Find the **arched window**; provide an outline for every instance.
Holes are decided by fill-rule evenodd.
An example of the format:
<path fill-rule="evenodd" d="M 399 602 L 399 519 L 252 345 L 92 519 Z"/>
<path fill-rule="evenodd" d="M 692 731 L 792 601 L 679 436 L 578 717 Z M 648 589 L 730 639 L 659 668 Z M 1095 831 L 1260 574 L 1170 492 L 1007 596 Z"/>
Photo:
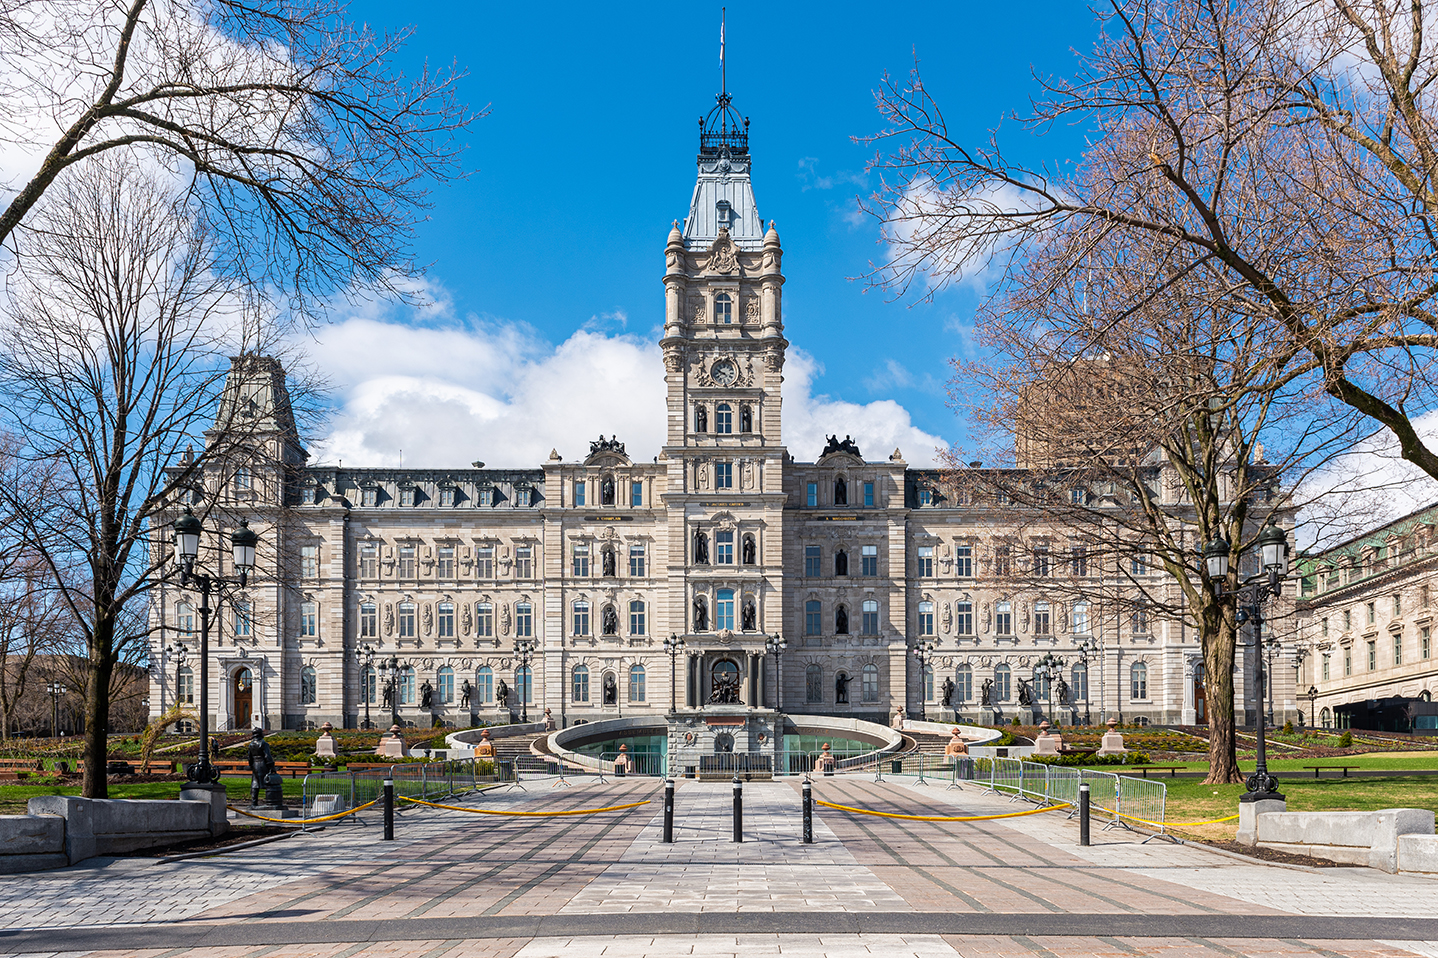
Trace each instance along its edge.
<path fill-rule="evenodd" d="M 193 704 L 195 700 L 194 677 L 191 667 L 183 666 L 178 670 L 176 696 L 179 703 L 184 704 Z"/>
<path fill-rule="evenodd" d="M 867 702 L 877 702 L 879 698 L 879 671 L 877 666 L 871 663 L 862 667 L 861 674 L 861 681 L 862 701 Z"/>
<path fill-rule="evenodd" d="M 821 704 L 823 700 L 823 675 L 821 666 L 817 664 L 810 664 L 806 669 L 806 693 L 805 700 L 807 704 Z"/>
<path fill-rule="evenodd" d="M 402 638 L 412 638 L 416 636 L 416 608 L 415 603 L 407 601 L 399 603 L 398 610 L 398 635 Z"/>
<path fill-rule="evenodd" d="M 1130 667 L 1131 689 L 1131 700 L 1142 700 L 1147 698 L 1147 664 L 1140 662 L 1136 662 Z"/>
<path fill-rule="evenodd" d="M 454 704 L 455 698 L 454 669 L 448 666 L 443 666 L 438 670 L 436 691 L 438 703 L 444 705 Z"/>
<path fill-rule="evenodd" d="M 973 700 L 973 673 L 970 665 L 965 663 L 957 667 L 955 681 L 956 685 L 953 700 L 955 704 Z"/>
<path fill-rule="evenodd" d="M 1047 670 L 1036 668 L 1033 674 L 1033 687 L 1036 701 L 1049 701 L 1051 693 L 1051 683 Z"/>
<path fill-rule="evenodd" d="M 317 679 L 316 670 L 311 666 L 304 666 L 300 673 L 300 706 L 312 706 L 316 704 L 317 696 Z"/>
<path fill-rule="evenodd" d="M 644 665 L 636 664 L 631 666 L 629 674 L 629 693 L 628 697 L 630 702 L 646 702 L 646 673 Z"/>
<path fill-rule="evenodd" d="M 415 671 L 412 666 L 406 666 L 400 671 L 398 705 L 414 705 L 416 700 L 416 680 Z"/>
<path fill-rule="evenodd" d="M 532 695 L 532 668 L 528 666 L 523 666 L 516 671 L 516 692 L 522 704 L 531 704 L 533 700 Z"/>
<path fill-rule="evenodd" d="M 1073 667 L 1071 674 L 1071 701 L 1088 701 L 1089 697 L 1088 682 L 1088 670 L 1085 664 L 1078 664 Z"/>
<path fill-rule="evenodd" d="M 918 619 L 918 631 L 921 636 L 931 636 L 935 634 L 934 611 L 934 603 L 930 601 L 919 602 Z"/>
<path fill-rule="evenodd" d="M 999 664 L 994 671 L 993 701 L 998 702 L 1009 701 L 1011 696 L 1011 670 L 1007 664 Z"/>
<path fill-rule="evenodd" d="M 846 480 L 842 477 L 835 479 L 834 488 L 834 494 L 833 503 L 836 505 L 847 505 L 847 485 Z"/>
<path fill-rule="evenodd" d="M 714 308 L 714 320 L 716 324 L 732 324 L 733 306 L 731 296 L 726 293 L 720 293 L 715 297 Z"/>
<path fill-rule="evenodd" d="M 632 600 L 629 604 L 630 635 L 646 635 L 646 618 L 645 603 L 641 600 Z"/>
<path fill-rule="evenodd" d="M 715 612 L 715 630 L 734 630 L 734 615 L 735 611 L 734 590 L 730 589 L 721 589 L 716 591 Z"/>
<path fill-rule="evenodd" d="M 363 671 L 361 677 L 361 693 L 362 700 L 370 704 L 377 704 L 377 678 L 375 669 L 367 666 Z"/>
<path fill-rule="evenodd" d="M 181 602 L 176 605 L 175 610 L 176 627 L 179 632 L 188 634 L 195 631 L 194 607 L 187 602 Z"/>
<path fill-rule="evenodd" d="M 726 403 L 721 403 L 716 407 L 715 418 L 715 433 L 725 435 L 733 433 L 733 418 L 732 407 Z"/>
<path fill-rule="evenodd" d="M 494 700 L 494 680 L 493 671 L 490 666 L 483 666 L 477 669 L 475 687 L 472 697 L 473 701 L 479 705 L 491 704 Z"/>
<path fill-rule="evenodd" d="M 587 703 L 589 699 L 589 668 L 585 665 L 581 664 L 575 666 L 572 670 L 572 700 L 577 703 Z"/>
<path fill-rule="evenodd" d="M 1320 712 L 1320 722 L 1322 727 L 1326 729 L 1332 728 L 1332 715 L 1328 707 L 1324 707 Z"/>

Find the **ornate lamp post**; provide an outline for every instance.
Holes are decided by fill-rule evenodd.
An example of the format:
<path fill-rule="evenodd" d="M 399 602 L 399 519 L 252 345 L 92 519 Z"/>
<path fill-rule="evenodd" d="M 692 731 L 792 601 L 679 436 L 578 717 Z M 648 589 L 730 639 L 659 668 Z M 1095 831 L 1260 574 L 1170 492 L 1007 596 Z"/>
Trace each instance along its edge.
<path fill-rule="evenodd" d="M 918 659 L 920 671 L 919 720 L 926 721 L 926 704 L 928 691 L 926 662 L 928 657 L 937 647 L 937 640 L 930 638 L 918 638 L 912 648 L 912 652 Z"/>
<path fill-rule="evenodd" d="M 60 698 L 69 690 L 62 684 L 57 682 L 50 682 L 45 689 L 52 698 L 52 720 L 51 737 L 54 738 L 59 736 L 58 707 Z"/>
<path fill-rule="evenodd" d="M 766 653 L 773 655 L 775 660 L 776 674 L 776 712 L 782 712 L 782 653 L 786 651 L 788 646 L 787 640 L 780 634 L 776 634 L 766 639 L 765 646 Z"/>
<path fill-rule="evenodd" d="M 672 633 L 671 635 L 663 640 L 663 646 L 671 659 L 670 685 L 671 695 L 671 703 L 670 712 L 674 713 L 677 708 L 676 681 L 676 657 L 685 651 L 686 645 L 685 640 Z"/>
<path fill-rule="evenodd" d="M 1078 648 L 1079 658 L 1084 667 L 1084 701 L 1085 705 L 1084 720 L 1085 727 L 1091 725 L 1090 696 L 1088 688 L 1089 679 L 1088 662 L 1090 657 L 1094 657 L 1101 663 L 1101 645 L 1091 636 L 1085 638 Z"/>
<path fill-rule="evenodd" d="M 233 562 L 237 572 L 235 577 L 213 576 L 193 571 L 204 529 L 200 521 L 187 506 L 184 515 L 173 524 L 174 541 L 180 565 L 181 586 L 198 588 L 201 598 L 200 667 L 199 757 L 196 763 L 186 769 L 187 779 L 204 784 L 218 782 L 219 774 L 209 760 L 209 723 L 208 644 L 211 608 L 209 603 L 211 591 L 231 583 L 246 588 L 250 571 L 254 568 L 258 538 L 244 519 L 230 536 Z"/>
<path fill-rule="evenodd" d="M 398 680 L 400 664 L 397 656 L 391 655 L 389 659 L 381 661 L 379 668 L 382 676 L 388 671 L 388 677 L 384 685 L 385 690 L 390 702 L 392 717 L 392 726 L 399 726 Z"/>
<path fill-rule="evenodd" d="M 1316 700 L 1318 693 L 1317 687 L 1311 685 L 1307 693 L 1310 700 L 1310 726 L 1315 729 L 1321 728 L 1318 718 L 1316 710 Z"/>
<path fill-rule="evenodd" d="M 173 658 L 175 664 L 174 705 L 178 708 L 182 703 L 182 691 L 181 674 L 186 665 L 188 657 L 188 648 L 182 643 L 175 643 L 165 649 L 165 656 Z M 164 712 L 163 691 L 162 685 L 161 711 Z"/>
<path fill-rule="evenodd" d="M 1247 802 L 1270 799 L 1283 800 L 1277 781 L 1268 771 L 1266 761 L 1264 692 L 1265 688 L 1262 603 L 1268 597 L 1281 594 L 1281 583 L 1287 572 L 1288 541 L 1284 532 L 1270 522 L 1258 533 L 1262 570 L 1242 582 L 1237 589 L 1228 589 L 1226 581 L 1229 570 L 1230 545 L 1220 534 L 1205 546 L 1203 552 L 1208 580 L 1215 597 L 1220 600 L 1233 599 L 1236 605 L 1238 622 L 1250 624 L 1255 638 L 1255 666 L 1257 673 L 1257 755 L 1255 772 L 1246 780 L 1247 791 L 1239 800 Z"/>
<path fill-rule="evenodd" d="M 521 711 L 520 719 L 521 723 L 527 722 L 527 710 L 528 700 L 532 692 L 532 671 L 530 671 L 530 663 L 537 644 L 533 638 L 516 638 L 514 644 L 514 652 L 521 666 L 516 668 L 515 677 L 516 694 L 519 695 Z M 521 669 L 523 674 L 527 677 L 525 682 L 520 681 Z"/>
<path fill-rule="evenodd" d="M 371 685 L 374 672 L 374 662 L 376 651 L 372 646 L 366 645 L 359 649 L 353 650 L 351 654 L 360 667 L 360 675 L 361 695 L 364 701 L 365 711 L 364 730 L 373 728 L 370 716 L 371 695 Z"/>
<path fill-rule="evenodd" d="M 1053 708 L 1053 686 L 1056 679 L 1062 675 L 1063 661 L 1053 656 L 1052 652 L 1048 651 L 1037 663 L 1037 668 L 1044 674 L 1047 694 L 1049 719 L 1056 725 L 1058 717 Z"/>

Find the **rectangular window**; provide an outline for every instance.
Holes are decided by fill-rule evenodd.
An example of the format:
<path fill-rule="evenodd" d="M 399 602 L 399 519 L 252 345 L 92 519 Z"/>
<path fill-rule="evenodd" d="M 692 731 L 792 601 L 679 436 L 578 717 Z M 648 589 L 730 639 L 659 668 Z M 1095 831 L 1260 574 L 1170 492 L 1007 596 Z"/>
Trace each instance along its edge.
<path fill-rule="evenodd" d="M 456 490 L 450 486 L 443 486 L 439 488 L 439 505 L 443 508 L 451 508 L 455 506 L 456 500 Z M 450 680 L 452 685 L 452 675 Z"/>
<path fill-rule="evenodd" d="M 515 547 L 515 577 L 521 579 L 533 578 L 534 572 L 533 547 L 529 544 Z"/>
<path fill-rule="evenodd" d="M 1400 594 L 1394 594 L 1392 597 L 1392 613 L 1395 617 L 1402 615 L 1402 603 Z"/>
<path fill-rule="evenodd" d="M 236 469 L 234 476 L 233 484 L 236 491 L 247 491 L 251 489 L 251 474 L 248 468 L 243 466 Z"/>
<path fill-rule="evenodd" d="M 809 507 L 816 507 L 818 504 L 818 494 L 817 492 L 818 486 L 816 482 L 808 482 L 806 485 L 806 505 Z"/>
<path fill-rule="evenodd" d="M 1352 676 L 1352 650 L 1350 648 L 1344 650 L 1344 676 Z"/>
<path fill-rule="evenodd" d="M 1419 594 L 1419 604 L 1421 608 L 1427 609 L 1430 604 L 1430 592 L 1429 587 L 1425 585 L 1420 587 Z"/>
<path fill-rule="evenodd" d="M 1036 602 L 1034 606 L 1034 630 L 1036 635 L 1046 635 L 1051 633 L 1050 608 L 1048 602 Z"/>
<path fill-rule="evenodd" d="M 715 629 L 720 631 L 727 630 L 733 630 L 735 622 L 735 599 L 733 590 L 721 589 L 716 592 L 715 605 Z"/>
<path fill-rule="evenodd" d="M 1321 666 L 1321 674 L 1323 680 L 1329 680 L 1331 671 L 1331 656 L 1326 653 L 1322 655 Z"/>
<path fill-rule="evenodd" d="M 1074 604 L 1072 610 L 1072 631 L 1076 634 L 1088 634 L 1089 630 L 1088 611 L 1088 603 L 1080 602 Z"/>
<path fill-rule="evenodd" d="M 574 506 L 586 506 L 586 483 L 582 480 L 576 480 L 574 484 Z M 587 684 L 587 673 L 585 679 Z"/>
<path fill-rule="evenodd" d="M 629 573 L 631 577 L 644 577 L 646 573 L 646 555 L 645 546 L 641 544 L 631 544 L 629 552 Z"/>
<path fill-rule="evenodd" d="M 301 546 L 301 577 L 306 578 L 317 578 L 319 574 L 319 547 L 315 545 Z"/>
<path fill-rule="evenodd" d="M 806 704 L 821 704 L 823 700 L 823 679 L 822 668 L 817 665 L 811 665 L 806 670 Z"/>
<path fill-rule="evenodd" d="M 934 623 L 934 604 L 930 602 L 920 602 L 918 616 L 918 630 L 920 635 L 931 636 L 935 634 Z"/>
<path fill-rule="evenodd" d="M 1371 671 L 1376 669 L 1376 641 L 1369 641 L 1367 644 L 1367 668 Z"/>
<path fill-rule="evenodd" d="M 1403 665 L 1403 638 L 1401 633 L 1393 636 L 1393 665 L 1398 666 Z"/>
<path fill-rule="evenodd" d="M 1426 660 L 1431 657 L 1431 639 L 1429 627 L 1424 627 L 1420 629 L 1420 655 L 1422 659 Z"/>
<path fill-rule="evenodd" d="M 880 627 L 878 602 L 874 600 L 865 600 L 862 604 L 861 635 L 879 635 Z"/>
<path fill-rule="evenodd" d="M 866 665 L 861 671 L 861 685 L 862 701 L 867 702 L 877 702 L 879 697 L 878 678 L 878 668 L 872 665 Z"/>
<path fill-rule="evenodd" d="M 494 502 L 494 489 L 491 487 L 484 487 L 479 490 L 479 504 L 486 507 L 493 506 Z"/>
<path fill-rule="evenodd" d="M 875 504 L 875 483 L 871 481 L 867 481 L 863 483 L 863 506 L 872 508 Z"/>
<path fill-rule="evenodd" d="M 572 566 L 574 577 L 588 577 L 590 573 L 590 547 L 588 542 L 578 542 L 573 545 Z"/>
<path fill-rule="evenodd" d="M 378 635 L 377 620 L 377 606 L 373 603 L 363 603 L 360 607 L 360 638 L 373 638 Z"/>
<path fill-rule="evenodd" d="M 398 610 L 398 633 L 400 637 L 411 638 L 416 637 L 416 608 L 414 604 L 409 602 L 399 603 Z"/>
<path fill-rule="evenodd" d="M 1141 609 L 1136 609 L 1131 614 L 1131 631 L 1134 636 L 1149 635 L 1149 619 L 1147 610 Z"/>
<path fill-rule="evenodd" d="M 646 635 L 646 607 L 643 601 L 636 600 L 630 602 L 630 626 L 629 630 L 631 635 Z"/>
<path fill-rule="evenodd" d="M 931 504 L 933 496 L 931 488 L 923 487 L 918 490 L 918 502 L 920 506 L 927 506 Z"/>
<path fill-rule="evenodd" d="M 1146 668 L 1136 668 L 1131 669 L 1131 700 L 1142 700 L 1147 698 L 1146 681 Z"/>
<path fill-rule="evenodd" d="M 248 600 L 236 600 L 233 605 L 233 632 L 236 637 L 248 637 L 252 635 L 253 628 L 252 605 Z"/>
<path fill-rule="evenodd" d="M 805 635 L 820 635 L 822 631 L 822 607 L 820 602 L 816 600 L 810 600 L 805 603 Z"/>
<path fill-rule="evenodd" d="M 916 575 L 922 578 L 934 577 L 934 565 L 933 561 L 934 551 L 934 546 L 919 546 L 917 554 L 917 564 Z"/>
<path fill-rule="evenodd" d="M 534 500 L 532 488 L 525 486 L 516 486 L 514 490 L 514 505 L 517 507 L 524 507 L 532 505 Z"/>
<path fill-rule="evenodd" d="M 973 551 L 971 545 L 955 546 L 955 576 L 965 578 L 973 576 Z"/>
<path fill-rule="evenodd" d="M 733 489 L 733 466 L 731 462 L 723 461 L 715 463 L 715 489 Z"/>
<path fill-rule="evenodd" d="M 1013 634 L 1012 604 L 1008 601 L 1001 601 L 996 604 L 995 627 L 997 636 L 1006 636 Z"/>
<path fill-rule="evenodd" d="M 582 636 L 590 634 L 590 603 L 581 599 L 573 604 L 572 628 L 573 634 Z"/>
<path fill-rule="evenodd" d="M 963 636 L 972 636 L 974 632 L 973 606 L 972 602 L 955 602 L 956 634 Z"/>
<path fill-rule="evenodd" d="M 870 577 L 878 575 L 878 563 L 877 546 L 871 545 L 866 545 L 861 547 L 861 575 Z"/>
<path fill-rule="evenodd" d="M 494 614 L 492 602 L 481 602 L 476 604 L 476 633 L 478 637 L 494 637 Z"/>
<path fill-rule="evenodd" d="M 301 606 L 300 621 L 300 636 L 312 638 L 317 637 L 318 631 L 318 607 L 316 602 L 302 602 Z"/>
<path fill-rule="evenodd" d="M 1071 550 L 1071 572 L 1074 577 L 1086 577 L 1088 574 L 1088 561 L 1087 550 L 1085 546 L 1073 546 Z"/>
<path fill-rule="evenodd" d="M 734 564 L 734 531 L 717 531 L 715 535 L 715 564 Z"/>
<path fill-rule="evenodd" d="M 400 578 L 411 579 L 416 577 L 416 545 L 411 544 L 399 546 L 398 574 Z"/>
<path fill-rule="evenodd" d="M 436 608 L 436 633 L 438 638 L 455 638 L 455 608 L 452 602 L 439 602 Z"/>
<path fill-rule="evenodd" d="M 1343 626 L 1345 632 L 1351 631 L 1352 625 L 1352 615 L 1351 610 L 1345 610 L 1343 613 Z"/>
<path fill-rule="evenodd" d="M 1365 604 L 1366 620 L 1366 624 L 1371 625 L 1376 624 L 1376 602 L 1369 602 Z"/>
<path fill-rule="evenodd" d="M 1325 617 L 1320 620 L 1320 636 L 1326 639 L 1329 634 L 1329 619 Z"/>
<path fill-rule="evenodd" d="M 1147 574 L 1147 561 L 1145 556 L 1141 554 L 1136 554 L 1131 557 L 1131 574 L 1134 576 L 1141 576 Z"/>
<path fill-rule="evenodd" d="M 805 577 L 819 577 L 821 574 L 821 550 L 819 546 L 805 546 Z"/>
<path fill-rule="evenodd" d="M 437 555 L 436 576 L 441 579 L 454 579 L 456 575 L 456 551 L 454 546 L 448 545 L 437 548 Z"/>
<path fill-rule="evenodd" d="M 533 633 L 533 617 L 532 606 L 528 603 L 522 602 L 516 604 L 515 624 L 517 637 L 531 637 Z"/>
<path fill-rule="evenodd" d="M 643 507 L 643 485 L 642 481 L 631 481 L 631 506 L 636 508 Z"/>
<path fill-rule="evenodd" d="M 994 576 L 1009 576 L 1011 573 L 1011 549 L 1007 546 L 1000 546 L 995 549 L 994 556 Z"/>
<path fill-rule="evenodd" d="M 366 543 L 361 546 L 360 557 L 360 577 L 364 579 L 378 579 L 379 546 L 374 543 Z"/>
<path fill-rule="evenodd" d="M 642 666 L 633 666 L 630 671 L 630 676 L 628 697 L 630 702 L 646 702 L 646 672 Z"/>
<path fill-rule="evenodd" d="M 589 676 L 588 667 L 580 666 L 574 669 L 572 673 L 572 700 L 577 703 L 587 703 L 589 699 Z"/>
<path fill-rule="evenodd" d="M 1050 551 L 1046 548 L 1039 548 L 1034 551 L 1033 558 L 1033 575 L 1037 577 L 1046 577 L 1050 576 L 1051 558 Z"/>
<path fill-rule="evenodd" d="M 494 569 L 495 547 L 491 545 L 480 545 L 476 551 L 476 576 L 481 579 L 493 579 L 495 574 Z"/>
<path fill-rule="evenodd" d="M 361 498 L 363 507 L 375 507 L 377 504 L 378 492 L 377 487 L 370 486 L 362 489 Z"/>

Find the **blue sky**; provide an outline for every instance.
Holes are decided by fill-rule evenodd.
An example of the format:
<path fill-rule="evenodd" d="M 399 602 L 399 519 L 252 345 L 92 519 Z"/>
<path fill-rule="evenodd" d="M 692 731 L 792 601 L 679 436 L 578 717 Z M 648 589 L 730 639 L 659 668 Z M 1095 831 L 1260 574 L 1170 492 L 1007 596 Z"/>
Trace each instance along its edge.
<path fill-rule="evenodd" d="M 519 381 L 565 348 L 586 353 L 622 342 L 641 350 L 662 320 L 662 251 L 669 223 L 686 215 L 694 178 L 698 117 L 712 107 L 718 86 L 719 4 L 396 4 L 365 2 L 352 5 L 351 15 L 380 31 L 415 25 L 402 67 L 455 62 L 470 73 L 461 88 L 465 101 L 492 111 L 468 132 L 470 178 L 437 188 L 432 216 L 416 238 L 416 259 L 427 264 L 439 305 L 424 311 L 383 307 L 323 335 L 315 356 L 335 381 L 338 413 L 326 458 L 387 459 L 414 426 L 390 423 L 397 388 L 413 411 L 433 401 L 487 417 L 491 404 L 532 404 Z M 811 429 L 796 428 L 810 444 L 814 430 L 851 431 L 847 422 L 912 417 L 899 439 L 873 428 L 871 442 L 905 441 L 911 463 L 932 459 L 932 439 L 961 440 L 962 425 L 944 403 L 948 358 L 973 347 L 965 334 L 980 291 L 973 286 L 944 293 L 931 303 L 892 302 L 857 279 L 880 254 L 877 223 L 857 213 L 855 196 L 871 193 L 878 180 L 863 170 L 872 150 L 850 140 L 882 126 L 872 98 L 885 71 L 905 76 L 917 49 L 927 85 L 944 105 L 951 129 L 965 141 L 980 142 L 1001 122 L 1008 147 L 1030 160 L 1063 164 L 1083 146 L 1076 131 L 1059 128 L 1036 138 L 1003 116 L 1024 109 L 1036 88 L 1032 74 L 1071 74 L 1075 50 L 1091 49 L 1096 25 L 1085 5 L 1070 0 L 1013 6 L 963 2 L 924 4 L 728 4 L 728 83 L 738 111 L 750 117 L 756 198 L 762 217 L 776 221 L 786 249 L 786 333 L 801 355 L 789 378 L 807 384 Z M 428 349 L 450 351 L 443 334 L 478 336 L 492 343 L 458 345 L 485 353 L 469 379 L 452 370 L 427 385 L 421 358 L 384 348 L 398 324 L 441 330 Z M 494 461 L 533 455 L 480 430 L 472 445 L 505 447 L 482 457 Z M 801 460 L 818 453 L 790 444 Z M 634 401 L 651 401 L 642 384 Z"/>

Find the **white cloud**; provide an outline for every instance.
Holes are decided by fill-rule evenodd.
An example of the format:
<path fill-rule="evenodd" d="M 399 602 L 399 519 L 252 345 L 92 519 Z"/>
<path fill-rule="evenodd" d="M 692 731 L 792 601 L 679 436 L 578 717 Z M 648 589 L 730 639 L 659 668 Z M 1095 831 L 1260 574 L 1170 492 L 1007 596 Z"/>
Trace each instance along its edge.
<path fill-rule="evenodd" d="M 314 462 L 343 462 L 349 466 L 395 466 L 401 461 L 412 467 L 461 468 L 478 459 L 493 467 L 538 467 L 554 448 L 568 461 L 582 458 L 598 435 L 617 435 L 637 461 L 657 456 L 666 436 L 666 396 L 661 352 L 655 342 L 635 336 L 580 329 L 556 347 L 518 323 L 474 320 L 416 327 L 397 316 L 385 318 L 368 312 L 320 330 L 308 353 L 334 390 L 335 407 L 327 435 L 310 443 Z M 827 434 L 852 435 L 869 459 L 884 459 L 898 446 L 913 465 L 933 465 L 943 440 L 915 428 L 906 409 L 889 399 L 860 405 L 811 394 L 815 378 L 823 372 L 811 356 L 791 348 L 785 370 L 783 414 L 784 438 L 792 456 L 811 461 L 821 451 Z"/>

